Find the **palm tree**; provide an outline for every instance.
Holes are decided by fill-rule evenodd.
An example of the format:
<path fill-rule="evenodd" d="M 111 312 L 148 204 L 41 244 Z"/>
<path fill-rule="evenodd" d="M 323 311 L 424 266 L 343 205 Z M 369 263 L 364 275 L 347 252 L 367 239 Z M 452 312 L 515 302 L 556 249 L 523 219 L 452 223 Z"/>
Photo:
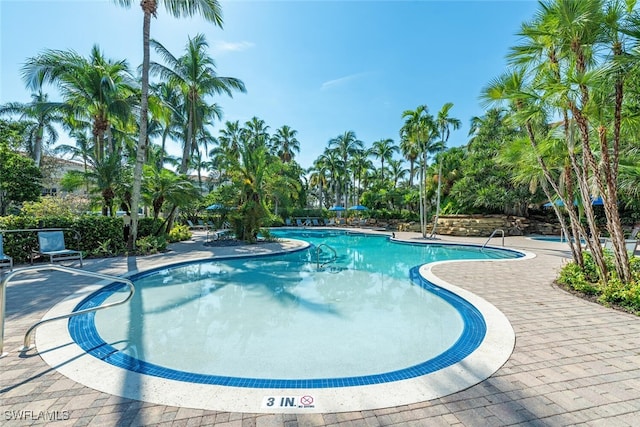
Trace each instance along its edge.
<path fill-rule="evenodd" d="M 364 145 L 361 140 L 357 139 L 356 135 L 354 131 L 347 131 L 344 133 L 334 138 L 329 141 L 328 147 L 335 149 L 339 157 L 341 158 L 343 166 L 348 166 L 348 159 L 358 150 L 362 150 Z M 345 206 L 347 202 L 347 192 L 345 186 L 343 193 L 345 198 L 344 200 Z M 345 179 L 344 183 L 346 187 L 348 179 Z M 348 176 L 348 171 L 344 171 L 346 176 Z"/>
<path fill-rule="evenodd" d="M 389 162 L 389 167 L 391 178 L 393 182 L 393 187 L 397 189 L 399 181 L 403 179 L 408 172 L 408 170 L 404 166 L 404 162 L 400 159 L 391 159 Z"/>
<path fill-rule="evenodd" d="M 48 96 L 40 88 L 37 92 L 31 95 L 32 101 L 26 104 L 17 102 L 8 103 L 0 106 L 0 115 L 18 115 L 20 120 L 27 124 L 25 131 L 27 135 L 27 150 L 34 162 L 36 167 L 40 167 L 44 146 L 54 144 L 57 140 L 58 134 L 53 124 L 62 122 L 62 118 L 59 112 L 60 104 L 48 102 Z"/>
<path fill-rule="evenodd" d="M 73 115 L 75 120 L 84 120 L 91 123 L 96 152 L 95 159 L 101 159 L 107 153 L 115 152 L 111 137 L 114 123 L 127 123 L 137 101 L 137 93 L 134 80 L 126 61 L 111 61 L 106 58 L 95 44 L 88 59 L 72 51 L 47 50 L 37 56 L 28 59 L 22 69 L 22 74 L 27 86 L 38 91 L 44 83 L 56 84 L 64 103 L 57 107 L 69 115 Z"/>
<path fill-rule="evenodd" d="M 404 111 L 402 117 L 406 120 L 400 131 L 401 137 L 412 141 L 412 145 L 415 145 L 417 153 L 419 153 L 420 163 L 419 173 L 420 183 L 420 207 L 421 229 L 423 238 L 427 238 L 426 231 L 426 202 L 425 173 L 427 165 L 428 155 L 438 150 L 441 144 L 435 140 L 438 131 L 433 118 L 428 112 L 428 107 L 425 105 L 420 105 L 414 110 L 408 110 Z"/>
<path fill-rule="evenodd" d="M 250 120 L 246 122 L 241 132 L 244 139 L 249 144 L 250 148 L 256 149 L 260 147 L 267 147 L 268 141 L 270 140 L 270 136 L 268 132 L 269 126 L 266 125 L 265 121 L 254 116 Z"/>
<path fill-rule="evenodd" d="M 409 161 L 409 186 L 413 188 L 413 181 L 415 174 L 415 165 L 419 155 L 418 147 L 413 138 L 408 136 L 410 135 L 406 132 L 401 130 L 400 137 L 401 139 L 399 148 L 404 158 Z"/>
<path fill-rule="evenodd" d="M 143 12 L 143 57 L 141 83 L 140 121 L 140 135 L 138 141 L 132 195 L 132 204 L 131 231 L 128 244 L 129 250 L 133 250 L 137 236 L 138 212 L 137 208 L 140 202 L 143 165 L 146 157 L 148 101 L 150 60 L 150 35 L 151 17 L 157 16 L 158 4 L 163 4 L 168 12 L 177 17 L 190 17 L 196 14 L 203 16 L 207 21 L 212 22 L 217 26 L 222 27 L 222 12 L 218 0 L 141 0 L 140 4 Z M 117 4 L 129 8 L 135 0 L 112 0 Z"/>
<path fill-rule="evenodd" d="M 435 124 L 439 132 L 442 144 L 440 148 L 440 154 L 445 147 L 450 135 L 450 129 L 452 128 L 455 130 L 461 126 L 460 120 L 455 118 L 449 117 L 449 110 L 453 107 L 453 103 L 446 103 L 438 113 L 435 119 Z M 436 212 L 432 232 L 432 237 L 435 237 L 437 226 L 440 210 L 441 187 L 442 183 L 442 162 L 439 162 L 438 173 L 437 198 L 436 203 Z"/>
<path fill-rule="evenodd" d="M 394 144 L 392 138 L 386 138 L 388 139 L 383 139 L 373 142 L 370 153 L 381 160 L 381 179 L 384 183 L 384 180 L 385 160 L 389 162 L 392 158 L 394 153 L 399 152 L 399 147 Z"/>
<path fill-rule="evenodd" d="M 91 142 L 91 138 L 88 137 L 86 131 L 80 130 L 79 129 L 71 132 L 70 136 L 75 139 L 75 145 L 62 144 L 55 147 L 54 152 L 58 154 L 65 154 L 70 155 L 72 160 L 78 158 L 82 159 L 85 177 L 85 189 L 87 193 L 89 192 L 88 181 L 86 180 L 88 172 L 88 166 L 94 152 L 94 148 Z"/>
<path fill-rule="evenodd" d="M 159 216 L 165 203 L 169 203 L 174 210 L 177 207 L 182 206 L 197 200 L 200 196 L 200 192 L 186 176 L 177 174 L 165 168 L 159 169 L 152 165 L 145 165 L 144 169 L 143 194 L 145 201 L 153 207 L 153 216 L 156 220 Z M 166 218 L 173 217 L 172 212 Z"/>
<path fill-rule="evenodd" d="M 105 215 L 115 216 L 114 201 L 116 197 L 116 191 L 121 179 L 123 169 L 120 156 L 114 153 L 98 159 L 92 159 L 90 162 L 91 168 L 87 174 L 94 183 L 96 187 L 96 191 L 100 193 L 103 201 L 102 208 L 102 214 Z"/>
<path fill-rule="evenodd" d="M 289 163 L 293 158 L 295 154 L 300 152 L 300 144 L 296 137 L 298 132 L 287 125 L 283 125 L 281 128 L 277 129 L 275 134 L 271 138 L 272 149 L 277 156 L 285 163 Z"/>
<path fill-rule="evenodd" d="M 325 188 L 329 182 L 327 177 L 328 171 L 327 165 L 322 162 L 321 158 L 319 158 L 314 161 L 313 166 L 308 169 L 309 177 L 309 186 L 312 188 L 317 188 L 316 193 L 318 200 L 321 210 L 324 206 L 324 198 Z"/>
<path fill-rule="evenodd" d="M 158 84 L 150 87 L 153 95 L 150 100 L 149 108 L 161 128 L 161 154 L 157 160 L 157 166 L 160 170 L 164 165 L 166 154 L 166 142 L 168 138 L 175 141 L 179 139 L 180 134 L 179 130 L 180 124 L 186 122 L 184 115 L 183 100 L 179 89 L 176 85 L 172 85 L 167 82 L 162 82 Z"/>
<path fill-rule="evenodd" d="M 352 186 L 353 190 L 352 204 L 355 205 L 359 204 L 360 191 L 362 190 L 362 176 L 366 175 L 367 171 L 373 169 L 373 164 L 368 158 L 370 153 L 369 150 L 359 149 L 360 150 L 355 150 L 350 160 L 348 169 L 350 170 L 353 176 Z"/>
<path fill-rule="evenodd" d="M 333 204 L 336 205 L 342 203 L 341 193 L 342 183 L 345 177 L 345 165 L 336 150 L 332 150 L 327 147 L 317 160 L 318 164 L 329 173 L 329 186 L 332 190 Z"/>
<path fill-rule="evenodd" d="M 150 43 L 161 57 L 166 65 L 154 62 L 150 63 L 150 72 L 160 77 L 181 89 L 184 101 L 185 115 L 187 120 L 186 135 L 184 142 L 182 160 L 180 171 L 186 174 L 191 155 L 198 151 L 198 137 L 210 117 L 219 117 L 221 113 L 219 108 L 213 108 L 206 104 L 205 98 L 210 95 L 225 93 L 232 97 L 232 90 L 246 91 L 243 83 L 238 79 L 230 77 L 219 77 L 215 71 L 215 62 L 207 53 L 208 44 L 203 34 L 198 34 L 193 39 L 189 38 L 184 55 L 177 58 L 172 54 L 161 44 L 152 39 Z"/>

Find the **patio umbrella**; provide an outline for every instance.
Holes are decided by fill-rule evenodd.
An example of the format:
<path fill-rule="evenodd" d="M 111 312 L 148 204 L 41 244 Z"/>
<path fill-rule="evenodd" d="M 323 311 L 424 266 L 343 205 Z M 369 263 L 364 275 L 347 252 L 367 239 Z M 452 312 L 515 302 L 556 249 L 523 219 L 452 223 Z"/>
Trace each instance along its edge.
<path fill-rule="evenodd" d="M 215 203 L 217 204 L 213 204 L 207 207 L 206 210 L 222 210 L 226 209 L 223 205 L 219 204 Z"/>
<path fill-rule="evenodd" d="M 558 200 L 555 201 L 555 205 L 558 206 L 563 207 L 564 205 L 563 201 L 558 199 Z M 544 207 L 551 207 L 553 204 L 550 202 L 543 204 Z"/>
<path fill-rule="evenodd" d="M 333 207 L 329 208 L 329 211 L 342 211 L 347 210 L 344 207 L 340 206 L 331 206 Z"/>
<path fill-rule="evenodd" d="M 592 196 L 591 199 L 591 204 L 594 206 L 601 206 L 604 204 L 602 198 L 600 197 L 596 197 Z M 559 199 L 555 201 L 555 205 L 560 207 L 564 206 L 564 203 L 560 200 Z M 549 202 L 542 205 L 545 207 L 551 207 L 553 203 Z M 574 201 L 574 205 L 578 205 L 578 201 Z"/>
<path fill-rule="evenodd" d="M 355 205 L 350 207 L 349 206 L 348 210 L 363 211 L 368 210 L 368 208 L 362 205 Z"/>

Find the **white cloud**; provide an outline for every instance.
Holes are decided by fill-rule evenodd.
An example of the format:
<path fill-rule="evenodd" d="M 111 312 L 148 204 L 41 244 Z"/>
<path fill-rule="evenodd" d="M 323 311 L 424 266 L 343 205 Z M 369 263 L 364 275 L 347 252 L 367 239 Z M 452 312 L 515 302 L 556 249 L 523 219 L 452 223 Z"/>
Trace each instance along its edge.
<path fill-rule="evenodd" d="M 247 50 L 255 46 L 253 42 L 244 41 L 238 42 L 216 41 L 213 44 L 212 49 L 215 53 L 236 52 Z"/>
<path fill-rule="evenodd" d="M 344 84 L 350 81 L 355 80 L 367 74 L 368 73 L 356 73 L 335 79 L 326 81 L 321 84 L 321 90 L 325 90 L 337 86 Z"/>

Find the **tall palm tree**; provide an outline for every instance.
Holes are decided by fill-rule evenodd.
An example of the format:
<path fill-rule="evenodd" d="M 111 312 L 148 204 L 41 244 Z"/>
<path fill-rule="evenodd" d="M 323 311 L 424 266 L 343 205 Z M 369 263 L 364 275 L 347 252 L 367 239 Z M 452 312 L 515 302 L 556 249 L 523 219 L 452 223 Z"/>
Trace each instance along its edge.
<path fill-rule="evenodd" d="M 349 169 L 351 172 L 353 177 L 352 186 L 353 190 L 352 199 L 352 204 L 355 205 L 360 204 L 359 198 L 361 190 L 367 190 L 362 188 L 362 178 L 369 170 L 373 169 L 373 164 L 368 158 L 370 154 L 369 150 L 361 149 L 354 151 L 349 161 Z"/>
<path fill-rule="evenodd" d="M 327 147 L 322 154 L 318 157 L 317 161 L 322 167 L 328 171 L 329 177 L 329 187 L 331 188 L 333 203 L 335 205 L 342 203 L 342 195 L 341 191 L 343 187 L 342 183 L 345 178 L 345 171 L 346 167 L 344 163 L 336 150 L 332 150 Z"/>
<path fill-rule="evenodd" d="M 186 123 L 184 115 L 183 100 L 178 86 L 169 84 L 168 82 L 161 82 L 150 87 L 152 94 L 149 107 L 153 117 L 158 121 L 161 128 L 161 156 L 158 157 L 158 162 L 157 166 L 160 170 L 164 165 L 166 154 L 166 146 L 167 138 L 178 142 L 179 136 L 179 129 L 180 123 Z"/>
<path fill-rule="evenodd" d="M 393 139 L 387 138 L 373 142 L 370 153 L 381 160 L 381 179 L 384 183 L 385 160 L 388 162 L 392 160 L 393 154 L 399 152 L 399 147 L 394 144 Z"/>
<path fill-rule="evenodd" d="M 324 206 L 324 198 L 325 188 L 329 182 L 327 177 L 328 171 L 327 165 L 322 162 L 321 158 L 317 158 L 307 172 L 309 173 L 309 186 L 315 189 L 317 198 L 318 198 L 319 206 L 322 209 Z"/>
<path fill-rule="evenodd" d="M 413 182 L 415 174 L 415 165 L 419 155 L 418 147 L 413 138 L 407 133 L 405 128 L 405 131 L 400 131 L 400 138 L 401 138 L 399 147 L 402 154 L 405 159 L 409 161 L 409 186 L 413 188 Z"/>
<path fill-rule="evenodd" d="M 267 148 L 270 136 L 268 132 L 269 126 L 267 126 L 265 121 L 255 116 L 246 122 L 241 132 L 243 137 L 252 149 L 256 149 L 260 147 L 264 147 Z"/>
<path fill-rule="evenodd" d="M 349 157 L 353 155 L 358 150 L 363 149 L 364 145 L 362 141 L 357 138 L 354 131 L 347 131 L 342 134 L 334 138 L 329 141 L 328 148 L 335 149 L 342 162 L 343 166 L 348 166 Z M 344 203 L 346 206 L 347 200 L 346 184 L 348 183 L 348 179 L 344 179 L 345 188 L 343 188 Z M 348 171 L 345 171 L 345 175 L 348 176 Z"/>
<path fill-rule="evenodd" d="M 143 12 L 143 57 L 141 83 L 140 121 L 140 136 L 138 140 L 132 195 L 132 204 L 131 231 L 128 246 L 129 250 L 133 250 L 137 236 L 138 212 L 138 206 L 140 201 L 143 165 L 146 157 L 147 131 L 148 100 L 149 86 L 150 54 L 150 35 L 151 17 L 156 17 L 159 3 L 164 5 L 165 9 L 175 17 L 189 17 L 198 14 L 208 21 L 219 27 L 222 27 L 222 11 L 218 0 L 141 0 L 139 4 Z M 113 0 L 117 4 L 128 8 L 137 0 Z"/>
<path fill-rule="evenodd" d="M 451 127 L 455 130 L 461 126 L 461 121 L 455 118 L 449 117 L 449 110 L 453 107 L 453 103 L 446 103 L 438 113 L 435 119 L 435 124 L 439 132 L 442 144 L 440 148 L 440 154 L 445 147 L 449 139 Z M 438 169 L 437 199 L 436 202 L 436 212 L 432 232 L 432 238 L 436 233 L 440 210 L 440 204 L 442 180 L 442 162 L 439 162 Z"/>
<path fill-rule="evenodd" d="M 206 102 L 206 97 L 211 95 L 224 93 L 232 97 L 233 90 L 246 91 L 243 83 L 238 79 L 231 77 L 219 77 L 215 71 L 215 61 L 207 54 L 208 45 L 204 35 L 198 34 L 193 39 L 189 38 L 184 55 L 180 57 L 176 57 L 157 41 L 151 39 L 150 43 L 161 57 L 164 63 L 151 62 L 149 71 L 181 89 L 184 101 L 187 122 L 186 135 L 184 142 L 182 160 L 180 171 L 186 174 L 191 155 L 199 150 L 197 142 L 199 134 L 210 117 L 219 117 L 221 113 L 218 108 L 211 108 Z"/>
<path fill-rule="evenodd" d="M 427 165 L 428 155 L 437 151 L 441 144 L 436 139 L 438 132 L 434 119 L 429 113 L 427 105 L 420 105 L 414 110 L 408 110 L 404 111 L 402 117 L 406 120 L 400 132 L 401 137 L 411 140 L 416 147 L 419 154 L 420 164 L 419 170 L 420 188 L 420 208 L 421 230 L 423 238 L 427 238 L 426 227 L 426 220 L 427 208 L 426 203 L 425 174 Z"/>
<path fill-rule="evenodd" d="M 31 95 L 32 101 L 28 103 L 11 102 L 0 106 L 0 115 L 17 115 L 19 119 L 27 124 L 26 131 L 27 135 L 26 148 L 37 167 L 40 167 L 44 146 L 51 145 L 57 141 L 58 134 L 54 126 L 54 124 L 63 122 L 59 111 L 60 107 L 60 103 L 52 103 L 48 102 L 48 96 L 40 88 L 37 92 Z"/>
<path fill-rule="evenodd" d="M 405 168 L 404 163 L 401 159 L 391 159 L 389 162 L 389 169 L 394 188 L 398 188 L 398 183 L 405 177 L 409 170 Z"/>
<path fill-rule="evenodd" d="M 283 125 L 281 128 L 277 129 L 271 139 L 272 149 L 277 156 L 285 163 L 289 163 L 293 158 L 295 154 L 300 152 L 300 144 L 296 137 L 298 132 L 287 125 Z"/>
<path fill-rule="evenodd" d="M 73 51 L 47 50 L 36 56 L 28 59 L 22 69 L 22 75 L 28 87 L 38 91 L 45 83 L 56 84 L 64 103 L 58 107 L 74 118 L 91 122 L 97 160 L 115 151 L 111 139 L 112 129 L 115 123 L 125 123 L 129 121 L 132 112 L 137 102 L 137 93 L 136 84 L 126 61 L 113 61 L 106 58 L 95 44 L 91 51 L 89 58 L 85 58 Z"/>

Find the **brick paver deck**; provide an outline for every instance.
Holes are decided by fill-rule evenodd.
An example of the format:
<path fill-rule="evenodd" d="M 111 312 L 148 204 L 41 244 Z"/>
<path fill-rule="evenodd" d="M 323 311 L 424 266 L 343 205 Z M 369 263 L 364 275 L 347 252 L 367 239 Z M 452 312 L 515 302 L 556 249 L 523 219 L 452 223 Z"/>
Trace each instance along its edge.
<path fill-rule="evenodd" d="M 346 413 L 301 415 L 228 413 L 158 405 L 126 399 L 99 392 L 69 380 L 44 363 L 38 354 L 22 357 L 16 350 L 21 346 L 24 332 L 57 302 L 88 284 L 86 279 L 58 272 L 18 276 L 8 287 L 5 332 L 5 350 L 10 354 L 0 360 L 0 426 L 44 425 L 63 426 L 136 426 L 140 425 L 189 426 L 211 425 L 232 427 L 301 426 L 337 425 L 342 426 L 483 426 L 530 425 L 558 426 L 571 425 L 640 426 L 640 318 L 594 304 L 571 295 L 553 285 L 553 281 L 567 254 L 564 245 L 509 236 L 506 245 L 536 253 L 536 258 L 517 262 L 482 262 L 445 264 L 434 267 L 435 274 L 449 282 L 469 290 L 491 302 L 508 317 L 516 333 L 516 345 L 510 360 L 490 378 L 466 390 L 438 399 L 400 407 Z M 265 246 L 245 248 L 207 248 L 202 245 L 202 235 L 197 235 L 194 241 L 172 245 L 170 254 L 141 257 L 95 259 L 86 261 L 85 269 L 110 274 L 118 274 L 183 260 L 221 255 L 228 251 L 252 252 L 265 250 Z M 483 243 L 484 239 L 443 238 L 443 240 Z M 398 237 L 411 239 L 417 236 L 398 232 Z"/>

